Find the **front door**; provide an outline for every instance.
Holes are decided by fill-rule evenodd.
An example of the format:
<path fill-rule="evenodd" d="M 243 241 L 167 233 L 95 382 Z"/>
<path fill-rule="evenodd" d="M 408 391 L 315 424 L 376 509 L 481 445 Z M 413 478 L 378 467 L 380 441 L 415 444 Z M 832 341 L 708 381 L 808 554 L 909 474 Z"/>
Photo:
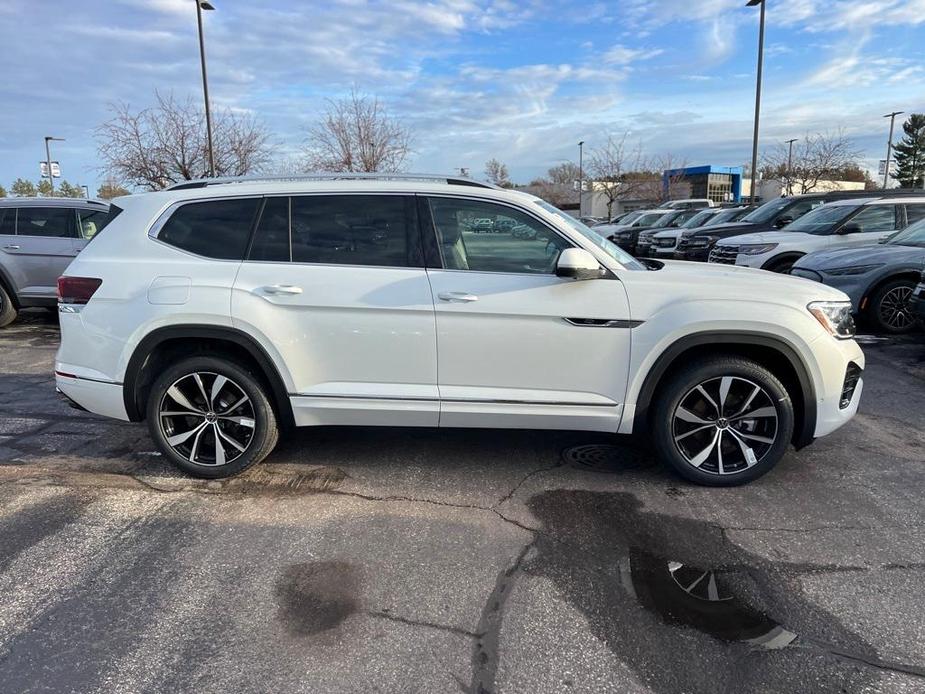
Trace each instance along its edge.
<path fill-rule="evenodd" d="M 442 267 L 427 269 L 436 312 L 439 387 L 441 402 L 440 426 L 452 427 L 525 427 L 617 431 L 626 389 L 630 342 L 629 307 L 624 287 L 617 278 L 579 281 L 556 277 L 554 268 L 560 251 L 574 245 L 532 213 L 506 205 L 472 199 L 433 196 L 423 205 L 426 233 L 435 233 Z M 479 234 L 479 223 L 489 218 L 496 233 Z"/>
<path fill-rule="evenodd" d="M 436 379 L 436 352 L 433 303 L 423 262 L 414 196 L 395 195 L 306 195 L 266 197 L 248 257 L 240 267 L 232 295 L 232 316 L 234 324 L 249 333 L 262 336 L 268 349 L 276 350 L 292 384 L 291 400 L 298 425 L 331 424 L 437 426 L 439 407 Z"/>
<path fill-rule="evenodd" d="M 840 228 L 841 233 L 831 235 L 826 248 L 844 248 L 875 243 L 893 233 L 902 226 L 901 211 L 896 204 L 876 204 L 862 206 L 860 211 L 847 220 Z M 843 233 L 850 228 L 850 233 Z"/>

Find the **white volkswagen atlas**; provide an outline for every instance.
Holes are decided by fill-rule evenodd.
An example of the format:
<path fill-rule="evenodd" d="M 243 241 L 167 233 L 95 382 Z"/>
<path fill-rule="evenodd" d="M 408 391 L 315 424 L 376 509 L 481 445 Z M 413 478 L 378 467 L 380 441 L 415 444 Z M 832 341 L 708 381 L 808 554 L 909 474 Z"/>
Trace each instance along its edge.
<path fill-rule="evenodd" d="M 776 464 L 792 444 L 799 448 L 845 424 L 857 411 L 865 357 L 854 341 L 850 302 L 842 292 L 815 282 L 729 266 L 635 260 L 584 225 L 534 196 L 461 179 L 418 176 L 361 176 L 293 179 L 207 180 L 116 200 L 117 216 L 73 262 L 58 283 L 62 341 L 55 366 L 57 388 L 79 407 L 121 420 L 146 421 L 162 453 L 189 474 L 214 478 L 236 474 L 268 456 L 282 427 L 322 425 L 568 429 L 646 435 L 662 459 L 689 480 L 706 485 L 734 485 L 758 478 Z M 489 219 L 497 233 L 479 234 L 473 222 Z M 524 226 L 534 231 L 514 237 L 512 230 Z"/>

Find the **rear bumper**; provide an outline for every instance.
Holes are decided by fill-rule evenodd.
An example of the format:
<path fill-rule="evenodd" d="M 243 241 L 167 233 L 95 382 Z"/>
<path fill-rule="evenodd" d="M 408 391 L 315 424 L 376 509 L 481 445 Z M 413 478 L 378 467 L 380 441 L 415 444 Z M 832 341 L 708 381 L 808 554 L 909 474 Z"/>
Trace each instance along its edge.
<path fill-rule="evenodd" d="M 56 371 L 55 380 L 57 390 L 77 407 L 97 414 L 122 420 L 129 421 L 124 405 L 122 384 L 86 379 L 63 372 Z"/>

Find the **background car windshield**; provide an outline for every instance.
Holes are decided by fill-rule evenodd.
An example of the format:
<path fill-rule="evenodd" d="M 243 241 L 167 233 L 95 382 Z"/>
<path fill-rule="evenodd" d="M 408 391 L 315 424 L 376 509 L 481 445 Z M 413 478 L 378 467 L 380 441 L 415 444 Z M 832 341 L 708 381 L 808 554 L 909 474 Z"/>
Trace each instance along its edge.
<path fill-rule="evenodd" d="M 764 223 L 769 221 L 775 217 L 781 210 L 793 202 L 791 198 L 778 198 L 764 204 L 757 209 L 742 218 L 741 222 L 760 223 Z"/>
<path fill-rule="evenodd" d="M 642 215 L 630 226 L 639 227 L 652 226 L 662 218 L 668 216 L 663 212 L 656 212 Z"/>
<path fill-rule="evenodd" d="M 713 217 L 716 213 L 711 210 L 705 210 L 696 214 L 681 226 L 681 228 L 696 228 L 702 225 Z"/>
<path fill-rule="evenodd" d="M 554 215 L 560 220 L 564 221 L 569 227 L 579 233 L 625 267 L 634 270 L 646 270 L 645 266 L 613 243 L 603 237 L 592 229 L 573 217 L 544 201 L 537 199 L 535 203 L 544 210 Z"/>
<path fill-rule="evenodd" d="M 622 225 L 629 225 L 640 217 L 644 213 L 641 211 L 636 211 L 629 213 L 620 218 L 618 223 Z"/>
<path fill-rule="evenodd" d="M 859 209 L 860 205 L 823 205 L 792 222 L 781 230 L 817 234 L 826 234 Z"/>
<path fill-rule="evenodd" d="M 893 245 L 925 247 L 925 220 L 922 220 L 900 232 L 891 238 L 887 243 Z"/>
<path fill-rule="evenodd" d="M 718 224 L 736 220 L 740 210 L 732 208 L 734 209 L 726 209 L 716 214 L 711 221 L 712 224 Z"/>

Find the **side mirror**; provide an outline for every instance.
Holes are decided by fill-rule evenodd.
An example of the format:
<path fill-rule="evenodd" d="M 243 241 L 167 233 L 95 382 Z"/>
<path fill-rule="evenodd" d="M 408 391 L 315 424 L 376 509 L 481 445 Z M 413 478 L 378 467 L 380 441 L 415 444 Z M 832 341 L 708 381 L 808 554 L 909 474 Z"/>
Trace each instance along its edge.
<path fill-rule="evenodd" d="M 556 275 L 560 277 L 566 277 L 580 280 L 597 279 L 602 276 L 601 266 L 595 257 L 586 250 L 578 248 L 566 248 L 560 254 L 556 266 Z"/>
<path fill-rule="evenodd" d="M 793 222 L 793 218 L 789 216 L 784 216 L 777 219 L 774 226 L 779 229 L 784 227 Z"/>
<path fill-rule="evenodd" d="M 849 222 L 838 229 L 836 233 L 840 235 L 858 233 L 862 231 L 860 226 L 856 223 L 851 223 Z"/>

